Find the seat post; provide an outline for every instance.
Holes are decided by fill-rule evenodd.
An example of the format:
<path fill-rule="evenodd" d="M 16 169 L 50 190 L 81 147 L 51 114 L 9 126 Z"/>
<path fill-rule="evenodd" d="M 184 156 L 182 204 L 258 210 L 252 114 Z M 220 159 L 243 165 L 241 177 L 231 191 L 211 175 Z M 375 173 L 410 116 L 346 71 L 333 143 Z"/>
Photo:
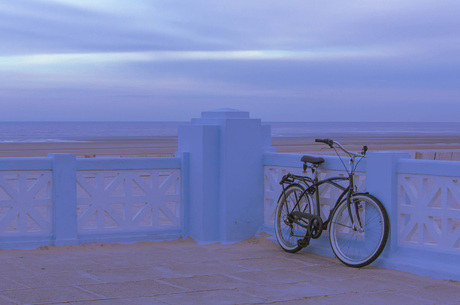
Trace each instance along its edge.
<path fill-rule="evenodd" d="M 311 168 L 312 170 L 313 175 L 314 173 L 314 179 L 315 183 L 318 182 L 318 171 L 317 169 L 319 165 L 317 164 L 312 164 Z"/>

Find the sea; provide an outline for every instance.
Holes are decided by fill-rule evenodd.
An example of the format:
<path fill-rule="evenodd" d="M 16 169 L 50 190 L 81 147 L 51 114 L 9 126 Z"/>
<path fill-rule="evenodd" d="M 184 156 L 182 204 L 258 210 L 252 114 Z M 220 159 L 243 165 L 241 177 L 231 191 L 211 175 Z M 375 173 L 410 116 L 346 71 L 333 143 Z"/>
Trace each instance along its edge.
<path fill-rule="evenodd" d="M 94 142 L 107 140 L 128 139 L 146 139 L 162 137 L 177 137 L 179 125 L 191 124 L 187 122 L 0 122 L 0 143 L 48 143 L 71 142 Z M 460 122 L 419 123 L 382 122 L 269 122 L 264 124 L 271 125 L 272 137 L 305 137 L 312 138 L 316 137 L 361 136 L 375 137 L 384 136 L 460 136 Z"/>

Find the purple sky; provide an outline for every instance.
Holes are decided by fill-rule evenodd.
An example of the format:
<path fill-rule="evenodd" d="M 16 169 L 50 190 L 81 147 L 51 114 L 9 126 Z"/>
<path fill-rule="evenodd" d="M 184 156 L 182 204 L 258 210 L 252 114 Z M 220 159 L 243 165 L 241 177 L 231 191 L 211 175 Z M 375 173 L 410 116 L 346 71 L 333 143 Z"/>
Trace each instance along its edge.
<path fill-rule="evenodd" d="M 460 0 L 391 0 L 387 1 L 237 0 L 154 0 L 0 0 L 0 120 L 189 120 L 200 115 L 200 111 L 221 108 L 233 108 L 250 111 L 252 117 L 275 121 L 460 121 Z"/>

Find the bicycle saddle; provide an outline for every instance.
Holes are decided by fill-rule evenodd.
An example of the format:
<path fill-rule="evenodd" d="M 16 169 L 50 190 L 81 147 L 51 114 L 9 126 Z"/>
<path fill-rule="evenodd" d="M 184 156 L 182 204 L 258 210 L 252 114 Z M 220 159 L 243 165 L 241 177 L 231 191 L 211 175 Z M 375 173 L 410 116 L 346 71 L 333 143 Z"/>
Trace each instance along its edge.
<path fill-rule="evenodd" d="M 304 162 L 313 164 L 317 164 L 318 165 L 324 163 L 325 160 L 321 157 L 315 157 L 307 155 L 303 155 L 305 156 L 302 156 L 301 161 Z"/>

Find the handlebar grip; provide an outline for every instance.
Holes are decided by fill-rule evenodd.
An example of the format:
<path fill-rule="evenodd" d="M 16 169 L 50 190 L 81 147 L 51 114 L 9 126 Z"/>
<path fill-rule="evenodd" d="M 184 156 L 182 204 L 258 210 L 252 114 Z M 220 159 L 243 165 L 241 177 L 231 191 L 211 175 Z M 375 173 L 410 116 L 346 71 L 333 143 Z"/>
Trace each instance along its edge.
<path fill-rule="evenodd" d="M 329 139 L 315 139 L 315 143 L 316 142 L 324 143 L 330 146 L 331 148 L 333 145 L 333 140 Z"/>

